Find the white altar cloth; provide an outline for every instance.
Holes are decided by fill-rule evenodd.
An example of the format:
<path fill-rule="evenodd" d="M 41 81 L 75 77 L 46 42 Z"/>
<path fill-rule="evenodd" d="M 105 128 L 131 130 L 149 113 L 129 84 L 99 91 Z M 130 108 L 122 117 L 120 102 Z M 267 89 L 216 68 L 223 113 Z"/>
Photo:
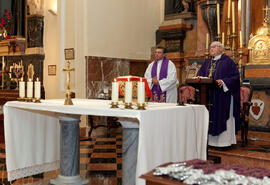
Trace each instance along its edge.
<path fill-rule="evenodd" d="M 8 174 L 8 180 L 12 180 L 34 174 L 56 169 L 59 167 L 59 132 L 58 116 L 65 114 L 68 115 L 88 115 L 107 116 L 137 118 L 139 121 L 139 138 L 137 162 L 136 184 L 145 184 L 144 180 L 137 178 L 141 175 L 159 165 L 167 162 L 188 160 L 196 158 L 206 160 L 206 153 L 208 126 L 208 112 L 204 105 L 198 105 L 176 106 L 175 104 L 159 103 L 149 103 L 146 110 L 129 110 L 121 108 L 115 109 L 111 109 L 109 105 L 110 101 L 102 100 L 78 99 L 73 99 L 74 106 L 67 106 L 63 105 L 64 100 L 42 100 L 42 103 L 27 103 L 14 101 L 8 102 L 4 105 L 4 118 L 6 153 L 6 162 Z"/>

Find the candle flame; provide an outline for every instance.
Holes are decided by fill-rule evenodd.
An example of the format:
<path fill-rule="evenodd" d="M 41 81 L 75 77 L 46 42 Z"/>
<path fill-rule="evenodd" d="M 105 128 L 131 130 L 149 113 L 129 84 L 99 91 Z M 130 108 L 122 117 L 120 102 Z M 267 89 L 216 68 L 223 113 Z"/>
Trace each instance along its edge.
<path fill-rule="evenodd" d="M 130 81 L 130 78 L 128 78 L 128 81 Z"/>
<path fill-rule="evenodd" d="M 23 81 L 23 77 L 22 76 L 21 81 Z"/>
<path fill-rule="evenodd" d="M 36 81 L 39 81 L 39 78 L 37 77 Z"/>
<path fill-rule="evenodd" d="M 116 82 L 116 78 L 114 78 L 114 82 Z"/>
<path fill-rule="evenodd" d="M 140 78 L 140 82 L 142 82 L 142 78 Z"/>
<path fill-rule="evenodd" d="M 33 80 L 30 78 L 29 81 L 30 82 Z"/>

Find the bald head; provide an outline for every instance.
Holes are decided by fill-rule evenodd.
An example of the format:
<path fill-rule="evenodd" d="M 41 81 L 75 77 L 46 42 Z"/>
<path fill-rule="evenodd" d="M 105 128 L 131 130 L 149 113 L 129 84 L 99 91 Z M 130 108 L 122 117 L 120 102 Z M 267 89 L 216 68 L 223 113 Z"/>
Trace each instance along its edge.
<path fill-rule="evenodd" d="M 211 43 L 210 48 L 210 55 L 213 57 L 217 56 L 221 54 L 222 54 L 223 50 L 223 46 L 221 42 L 215 41 Z"/>

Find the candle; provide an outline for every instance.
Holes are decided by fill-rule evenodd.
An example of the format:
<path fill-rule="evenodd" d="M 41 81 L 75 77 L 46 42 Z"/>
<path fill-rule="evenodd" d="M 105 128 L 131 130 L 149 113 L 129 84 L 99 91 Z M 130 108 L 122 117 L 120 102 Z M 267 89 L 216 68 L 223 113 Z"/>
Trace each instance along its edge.
<path fill-rule="evenodd" d="M 225 39 L 225 35 L 223 31 L 222 33 L 222 44 L 224 47 Z"/>
<path fill-rule="evenodd" d="M 27 83 L 27 98 L 32 98 L 33 96 L 33 83 L 31 79 L 29 79 L 29 81 Z"/>
<path fill-rule="evenodd" d="M 128 77 L 128 80 L 125 84 L 125 103 L 131 103 L 132 101 L 132 83 Z"/>
<path fill-rule="evenodd" d="M 140 80 L 137 85 L 137 102 L 138 104 L 142 104 L 145 103 L 145 84 L 142 80 L 142 78 L 140 78 Z"/>
<path fill-rule="evenodd" d="M 231 0 L 228 0 L 228 11 L 227 16 L 229 20 L 230 18 L 230 12 L 231 4 Z"/>
<path fill-rule="evenodd" d="M 242 37 L 242 32 L 240 30 L 239 34 L 240 48 L 244 47 L 243 46 Z"/>
<path fill-rule="evenodd" d="M 232 2 L 232 33 L 235 34 L 235 10 L 234 12 L 235 9 L 234 2 Z"/>
<path fill-rule="evenodd" d="M 19 83 L 19 96 L 20 98 L 24 98 L 25 96 L 25 81 L 24 83 L 23 79 L 22 77 Z"/>
<path fill-rule="evenodd" d="M 220 5 L 221 4 L 217 3 L 217 34 L 219 37 L 220 33 Z"/>
<path fill-rule="evenodd" d="M 40 83 L 39 78 L 37 78 L 35 82 L 35 87 L 34 85 L 35 89 L 35 97 L 36 99 L 40 99 L 41 95 L 41 81 Z"/>
<path fill-rule="evenodd" d="M 206 36 L 206 50 L 210 49 L 209 48 L 209 33 L 207 33 Z"/>
<path fill-rule="evenodd" d="M 112 81 L 112 102 L 118 102 L 119 92 L 119 88 L 118 83 L 115 78 L 113 83 Z"/>

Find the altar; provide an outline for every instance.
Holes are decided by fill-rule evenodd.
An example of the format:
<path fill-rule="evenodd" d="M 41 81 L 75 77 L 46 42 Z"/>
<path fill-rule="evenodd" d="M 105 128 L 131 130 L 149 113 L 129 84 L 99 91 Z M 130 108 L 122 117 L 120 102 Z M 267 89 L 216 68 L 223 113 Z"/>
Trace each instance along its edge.
<path fill-rule="evenodd" d="M 136 184 L 145 184 L 144 180 L 137 178 L 140 176 L 160 164 L 172 161 L 182 161 L 197 158 L 206 160 L 206 153 L 208 126 L 208 112 L 204 105 L 198 105 L 176 106 L 176 104 L 158 103 L 148 103 L 146 110 L 126 109 L 122 107 L 115 109 L 110 109 L 110 101 L 105 100 L 73 99 L 73 106 L 67 106 L 63 105 L 64 100 L 59 99 L 57 100 L 42 100 L 42 103 L 27 103 L 14 101 L 8 102 L 4 105 L 4 118 L 5 130 L 6 152 L 6 163 L 9 181 L 31 175 L 57 169 L 59 168 L 60 158 L 60 127 L 58 123 L 61 116 L 70 117 L 76 117 L 83 115 L 112 116 L 126 118 L 134 118 L 138 120 L 139 126 L 138 146 L 136 176 Z"/>

